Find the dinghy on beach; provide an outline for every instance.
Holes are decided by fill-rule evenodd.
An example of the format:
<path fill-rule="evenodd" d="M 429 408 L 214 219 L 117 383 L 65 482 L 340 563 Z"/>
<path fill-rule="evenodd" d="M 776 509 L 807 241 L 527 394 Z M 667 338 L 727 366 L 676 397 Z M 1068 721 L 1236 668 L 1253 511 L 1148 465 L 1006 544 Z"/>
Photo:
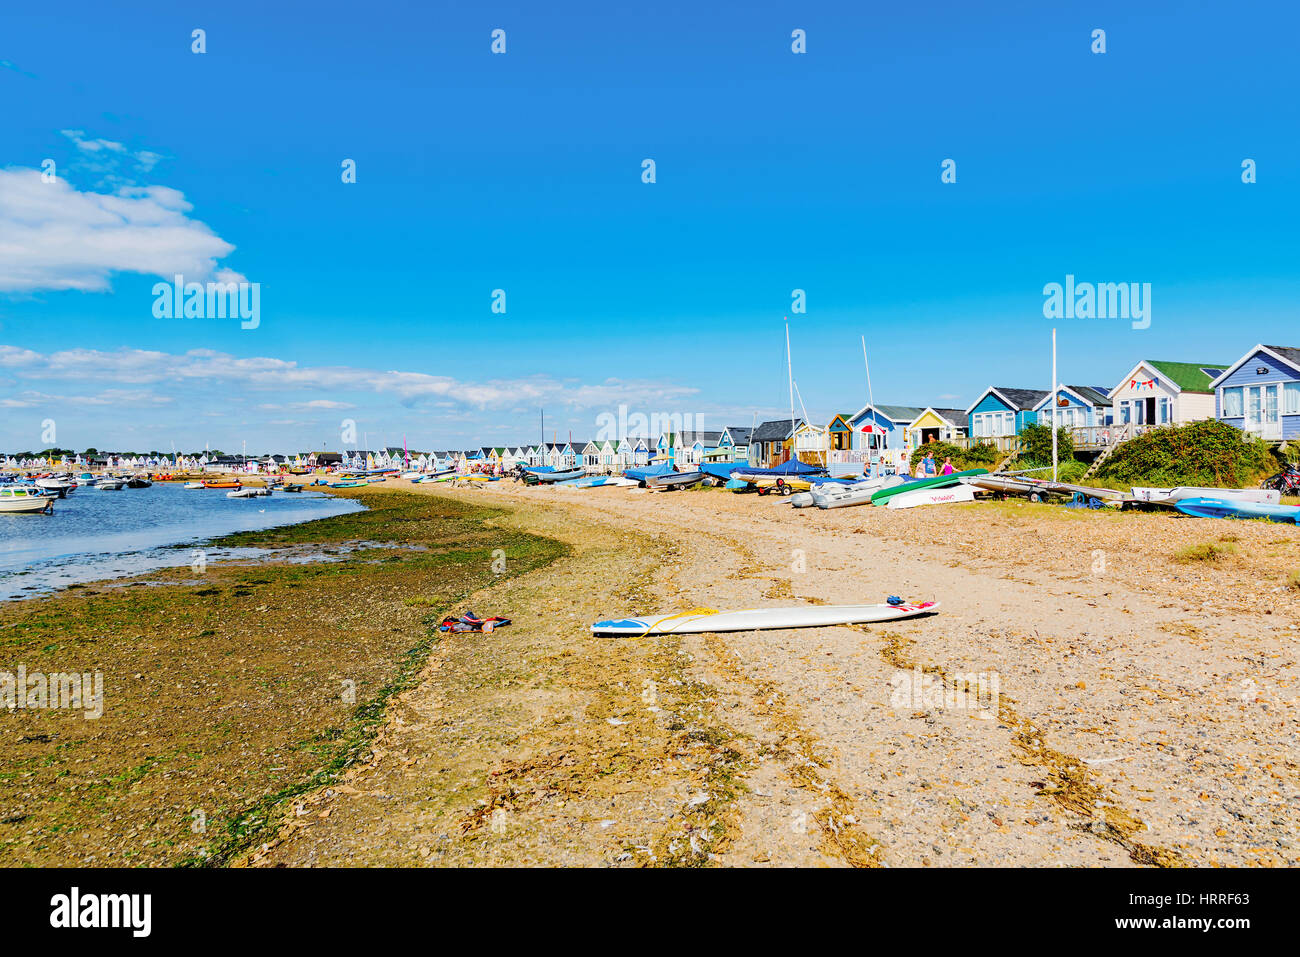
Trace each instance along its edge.
<path fill-rule="evenodd" d="M 1233 501 L 1205 498 L 1191 498 L 1178 501 L 1174 508 L 1183 513 L 1195 517 L 1242 519 L 1266 519 L 1270 521 L 1296 524 L 1300 524 L 1300 506 L 1294 506 L 1245 501 Z"/>
<path fill-rule="evenodd" d="M 1174 505 L 1187 499 L 1202 498 L 1213 499 L 1222 501 L 1247 502 L 1276 505 L 1280 503 L 1280 491 L 1275 489 L 1232 489 L 1185 487 L 1162 488 L 1146 487 L 1132 487 L 1133 497 L 1139 501 L 1163 505 Z"/>
<path fill-rule="evenodd" d="M 886 504 L 893 496 L 923 489 L 936 488 L 961 484 L 962 478 L 987 474 L 987 470 L 979 468 L 926 479 L 914 480 L 876 491 L 872 496 L 872 503 L 876 505 Z"/>

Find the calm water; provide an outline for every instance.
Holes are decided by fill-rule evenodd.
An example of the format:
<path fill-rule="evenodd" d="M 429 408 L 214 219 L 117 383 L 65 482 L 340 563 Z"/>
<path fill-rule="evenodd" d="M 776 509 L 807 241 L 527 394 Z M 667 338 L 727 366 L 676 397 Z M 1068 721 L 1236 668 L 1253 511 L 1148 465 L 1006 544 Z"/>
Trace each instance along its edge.
<path fill-rule="evenodd" d="M 148 488 L 105 491 L 82 487 L 55 501 L 53 516 L 0 514 L 0 601 L 35 595 L 72 584 L 139 574 L 158 568 L 191 564 L 190 551 L 166 546 L 195 543 L 223 534 L 281 526 L 361 510 L 358 502 L 307 491 L 250 499 L 227 499 L 224 490 L 185 490 L 178 484 L 158 484 Z M 205 550 L 208 563 L 261 553 L 255 549 Z"/>

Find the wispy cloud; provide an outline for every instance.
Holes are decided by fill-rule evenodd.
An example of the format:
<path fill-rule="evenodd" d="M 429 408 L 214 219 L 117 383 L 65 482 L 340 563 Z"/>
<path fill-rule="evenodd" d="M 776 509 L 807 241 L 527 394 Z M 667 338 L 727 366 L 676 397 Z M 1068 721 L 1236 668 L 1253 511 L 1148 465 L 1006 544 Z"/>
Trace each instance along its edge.
<path fill-rule="evenodd" d="M 82 130 L 65 129 L 60 131 L 62 135 L 71 141 L 77 149 L 77 157 L 69 168 L 70 172 L 78 173 L 87 172 L 98 178 L 94 185 L 99 188 L 119 189 L 123 187 L 138 185 L 138 177 L 151 172 L 166 156 L 151 150 L 133 149 L 120 142 L 91 136 Z"/>

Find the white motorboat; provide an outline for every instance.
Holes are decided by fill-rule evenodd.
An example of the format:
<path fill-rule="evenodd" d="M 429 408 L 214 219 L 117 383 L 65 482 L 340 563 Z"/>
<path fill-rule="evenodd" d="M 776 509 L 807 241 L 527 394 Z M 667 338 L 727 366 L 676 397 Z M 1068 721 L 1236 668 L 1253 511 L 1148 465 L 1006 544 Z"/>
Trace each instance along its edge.
<path fill-rule="evenodd" d="M 194 482 L 188 482 L 183 485 L 183 489 L 194 490 L 200 490 L 205 488 L 203 481 L 196 481 Z"/>
<path fill-rule="evenodd" d="M 43 490 L 30 486 L 10 485 L 0 487 L 0 513 L 52 513 L 53 501 L 58 496 L 44 494 Z"/>
<path fill-rule="evenodd" d="M 108 478 L 102 478 L 96 482 L 94 487 L 100 490 L 121 490 L 126 484 L 125 480 Z"/>
<path fill-rule="evenodd" d="M 51 476 L 35 480 L 35 485 L 40 488 L 61 498 L 65 498 L 68 493 L 77 487 L 76 483 L 67 477 L 59 476 Z"/>

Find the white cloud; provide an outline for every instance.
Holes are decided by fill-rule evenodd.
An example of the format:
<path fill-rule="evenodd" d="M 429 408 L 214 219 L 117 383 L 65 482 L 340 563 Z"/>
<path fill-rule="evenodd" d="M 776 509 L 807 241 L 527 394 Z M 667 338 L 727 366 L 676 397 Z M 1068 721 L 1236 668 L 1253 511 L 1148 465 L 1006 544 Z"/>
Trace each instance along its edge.
<path fill-rule="evenodd" d="M 348 366 L 303 366 L 293 361 L 267 357 L 240 357 L 201 348 L 180 354 L 125 348 L 113 351 L 74 348 L 45 354 L 14 346 L 0 345 L 0 367 L 9 370 L 14 379 L 31 381 L 56 380 L 129 384 L 133 386 L 162 385 L 179 392 L 198 386 L 290 393 L 290 407 L 302 411 L 329 411 L 352 407 L 350 402 L 337 398 L 298 397 L 294 393 L 322 392 L 336 396 L 341 394 L 387 396 L 409 405 L 424 400 L 450 402 L 456 407 L 512 409 L 522 401 L 531 405 L 541 401 L 582 409 L 616 409 L 620 403 L 655 411 L 679 409 L 698 393 L 698 389 L 650 380 L 609 379 L 592 385 L 545 376 L 476 382 L 403 370 L 382 371 Z"/>
<path fill-rule="evenodd" d="M 44 290 L 107 291 L 112 273 L 128 272 L 169 278 L 178 273 L 202 282 L 218 274 L 218 261 L 233 252 L 234 246 L 215 234 L 207 225 L 189 217 L 192 207 L 181 192 L 164 186 L 124 186 L 111 193 L 81 192 L 61 177 L 46 183 L 35 169 L 0 169 L 0 292 L 32 293 Z"/>

